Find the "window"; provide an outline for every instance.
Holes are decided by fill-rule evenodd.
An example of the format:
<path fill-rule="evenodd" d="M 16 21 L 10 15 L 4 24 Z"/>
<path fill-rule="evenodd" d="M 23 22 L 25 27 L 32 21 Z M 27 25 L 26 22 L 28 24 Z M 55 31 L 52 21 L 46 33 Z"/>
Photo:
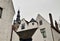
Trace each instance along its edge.
<path fill-rule="evenodd" d="M 41 29 L 40 30 L 43 36 L 43 38 L 46 38 L 46 33 L 45 28 Z"/>
<path fill-rule="evenodd" d="M 22 24 L 21 29 L 25 29 L 25 24 L 26 23 Z"/>
<path fill-rule="evenodd" d="M 39 24 L 42 25 L 42 20 L 41 21 L 40 19 Z"/>
<path fill-rule="evenodd" d="M 34 25 L 34 23 L 31 24 Z"/>
<path fill-rule="evenodd" d="M 2 10 L 3 10 L 0 6 L 0 19 L 2 15 Z"/>

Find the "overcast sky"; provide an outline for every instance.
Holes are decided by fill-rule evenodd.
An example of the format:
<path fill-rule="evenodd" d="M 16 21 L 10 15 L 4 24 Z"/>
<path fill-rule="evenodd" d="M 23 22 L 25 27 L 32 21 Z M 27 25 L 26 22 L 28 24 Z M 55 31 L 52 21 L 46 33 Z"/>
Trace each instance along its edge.
<path fill-rule="evenodd" d="M 18 8 L 20 10 L 21 18 L 21 19 L 24 18 L 29 21 L 31 20 L 31 18 L 37 19 L 36 18 L 38 13 L 39 14 L 43 17 L 45 18 L 43 19 L 46 19 L 49 23 L 49 13 L 52 13 L 54 20 L 55 20 L 59 21 L 60 11 L 60 0 L 13 0 L 13 2 L 15 10 L 16 15 L 17 13 Z"/>

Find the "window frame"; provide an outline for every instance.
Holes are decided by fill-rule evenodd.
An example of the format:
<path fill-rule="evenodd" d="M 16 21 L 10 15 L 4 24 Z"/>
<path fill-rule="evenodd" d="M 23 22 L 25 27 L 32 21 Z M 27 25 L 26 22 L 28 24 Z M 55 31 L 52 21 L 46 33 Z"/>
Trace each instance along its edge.
<path fill-rule="evenodd" d="M 48 37 L 46 35 L 46 30 L 47 29 L 44 28 L 40 29 L 40 31 L 43 36 L 43 38 L 44 38 Z"/>
<path fill-rule="evenodd" d="M 3 9 L 4 8 L 0 7 L 0 19 L 2 17 L 2 13 Z"/>

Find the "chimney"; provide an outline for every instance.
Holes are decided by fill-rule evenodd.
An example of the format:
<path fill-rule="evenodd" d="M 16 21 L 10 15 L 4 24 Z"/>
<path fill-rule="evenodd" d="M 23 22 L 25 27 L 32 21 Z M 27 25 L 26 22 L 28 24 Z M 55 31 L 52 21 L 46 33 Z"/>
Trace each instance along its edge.
<path fill-rule="evenodd" d="M 56 19 L 55 21 L 55 26 L 57 30 L 59 30 L 58 25 Z"/>
<path fill-rule="evenodd" d="M 49 13 L 50 21 L 52 27 L 54 27 L 53 22 L 52 16 L 51 13 Z"/>

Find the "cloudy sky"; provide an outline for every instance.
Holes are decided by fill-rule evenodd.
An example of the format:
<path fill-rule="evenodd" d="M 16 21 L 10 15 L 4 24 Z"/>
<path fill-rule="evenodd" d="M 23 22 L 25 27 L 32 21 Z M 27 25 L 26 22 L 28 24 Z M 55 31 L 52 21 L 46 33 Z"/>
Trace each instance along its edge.
<path fill-rule="evenodd" d="M 54 20 L 55 20 L 59 21 L 60 11 L 60 0 L 13 0 L 14 7 L 15 9 L 15 13 L 17 14 L 17 10 L 19 9 L 20 10 L 21 18 L 21 19 L 24 18 L 29 21 L 30 21 L 31 17 L 32 18 L 36 19 L 37 15 L 38 14 L 39 14 L 43 17 L 49 22 L 49 13 L 52 13 Z M 16 15 L 15 15 L 15 16 L 16 16 Z"/>

